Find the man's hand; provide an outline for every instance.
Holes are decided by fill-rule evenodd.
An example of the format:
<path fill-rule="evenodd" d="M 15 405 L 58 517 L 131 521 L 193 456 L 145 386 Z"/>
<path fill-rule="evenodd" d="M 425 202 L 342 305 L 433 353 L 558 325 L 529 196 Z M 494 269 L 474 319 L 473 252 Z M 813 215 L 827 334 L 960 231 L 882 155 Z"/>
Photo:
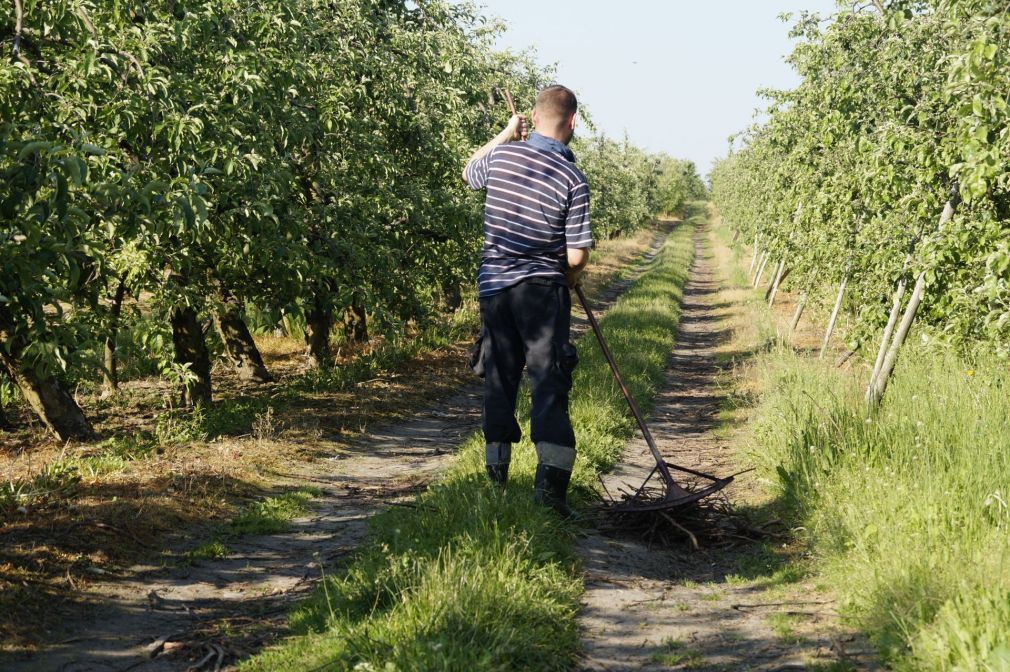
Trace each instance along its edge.
<path fill-rule="evenodd" d="M 512 115 L 505 130 L 509 135 L 509 136 L 512 141 L 524 141 L 527 136 L 527 125 L 526 118 L 522 115 Z"/>
<path fill-rule="evenodd" d="M 490 141 L 471 155 L 466 164 L 467 167 L 471 163 L 484 157 L 495 147 L 512 141 L 525 140 L 527 135 L 527 126 L 525 116 L 516 114 L 511 117 L 506 127 L 501 131 Z M 466 168 L 463 169 L 462 176 L 464 181 L 467 181 Z"/>
<path fill-rule="evenodd" d="M 579 284 L 584 271 L 584 269 L 569 269 L 566 273 L 567 284 L 570 289 L 574 289 Z"/>

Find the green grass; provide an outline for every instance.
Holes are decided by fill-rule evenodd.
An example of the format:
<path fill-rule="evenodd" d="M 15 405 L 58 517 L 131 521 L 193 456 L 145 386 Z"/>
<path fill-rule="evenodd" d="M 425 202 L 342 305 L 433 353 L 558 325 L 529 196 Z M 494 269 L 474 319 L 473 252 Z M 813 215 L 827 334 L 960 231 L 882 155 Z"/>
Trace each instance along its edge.
<path fill-rule="evenodd" d="M 768 615 L 768 622 L 776 636 L 785 644 L 795 645 L 804 642 L 804 638 L 796 632 L 796 626 L 799 620 L 796 616 L 786 613 L 779 612 Z"/>
<path fill-rule="evenodd" d="M 476 435 L 465 442 L 447 475 L 418 498 L 417 508 L 394 508 L 372 518 L 372 537 L 344 571 L 323 581 L 321 590 L 290 617 L 297 636 L 241 665 L 242 670 L 568 670 L 575 664 L 580 640 L 576 619 L 582 587 L 572 543 L 576 527 L 530 501 L 535 458 L 528 440 L 515 447 L 509 488 L 503 493 L 489 485 L 483 473 L 483 441 Z M 605 333 L 635 395 L 647 409 L 663 375 L 679 319 L 679 301 L 693 253 L 692 226 L 684 225 L 669 238 L 656 264 L 602 320 Z M 597 472 L 613 466 L 633 428 L 623 400 L 590 334 L 579 342 L 580 359 L 570 408 L 580 450 L 571 485 L 576 505 L 591 495 Z"/>
<path fill-rule="evenodd" d="M 219 540 L 214 540 L 203 544 L 189 551 L 185 554 L 187 559 L 194 560 L 207 560 L 220 559 L 226 557 L 229 551 L 226 545 Z"/>
<path fill-rule="evenodd" d="M 660 645 L 659 649 L 650 656 L 650 662 L 667 667 L 680 666 L 684 669 L 695 669 L 700 667 L 705 663 L 702 655 L 696 651 L 690 650 L 683 641 L 666 637 Z"/>
<path fill-rule="evenodd" d="M 254 534 L 273 534 L 287 530 L 292 520 L 308 511 L 310 499 L 320 495 L 320 490 L 313 488 L 301 488 L 276 496 L 264 498 L 247 506 L 228 526 L 228 532 L 235 535 Z"/>
<path fill-rule="evenodd" d="M 1005 361 L 981 357 L 970 363 L 948 352 L 919 346 L 906 348 L 882 406 L 870 414 L 862 401 L 862 381 L 782 349 L 764 356 L 760 364 L 764 394 L 757 411 L 753 456 L 777 482 L 780 496 L 798 523 L 805 528 L 817 568 L 842 596 L 846 615 L 872 637 L 890 663 L 897 670 L 1010 670 L 1010 434 L 1010 376 Z"/>

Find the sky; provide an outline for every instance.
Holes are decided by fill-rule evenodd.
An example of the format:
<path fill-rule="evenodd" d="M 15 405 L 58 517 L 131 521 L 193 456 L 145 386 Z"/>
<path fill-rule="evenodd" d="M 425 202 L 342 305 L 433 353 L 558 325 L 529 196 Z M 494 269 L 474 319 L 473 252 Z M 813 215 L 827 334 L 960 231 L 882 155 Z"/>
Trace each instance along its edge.
<path fill-rule="evenodd" d="M 600 129 L 617 139 L 627 132 L 632 141 L 644 149 L 693 160 L 703 176 L 709 171 L 713 160 L 727 154 L 729 136 L 749 126 L 763 101 L 755 94 L 759 88 L 793 88 L 799 79 L 784 60 L 794 43 L 788 36 L 790 24 L 778 20 L 779 13 L 807 10 L 828 14 L 834 10 L 836 0 L 477 0 L 487 14 L 504 18 L 510 27 L 497 46 L 517 50 L 535 47 L 538 63 L 557 65 L 557 81 L 574 89 Z"/>

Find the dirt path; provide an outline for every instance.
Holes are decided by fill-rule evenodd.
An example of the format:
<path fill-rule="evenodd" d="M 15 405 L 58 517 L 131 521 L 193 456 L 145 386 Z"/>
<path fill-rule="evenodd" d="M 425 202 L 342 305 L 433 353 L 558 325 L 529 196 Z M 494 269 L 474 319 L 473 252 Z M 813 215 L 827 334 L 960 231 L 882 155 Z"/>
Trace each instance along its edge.
<path fill-rule="evenodd" d="M 278 489 L 314 486 L 323 493 L 313 501 L 311 514 L 296 520 L 286 533 L 243 537 L 228 541 L 228 555 L 222 559 L 197 561 L 187 566 L 139 565 L 94 586 L 89 598 L 98 604 L 81 617 L 66 621 L 61 630 L 49 633 L 50 646 L 27 659 L 0 661 L 5 672 L 39 671 L 82 672 L 132 671 L 163 672 L 186 670 L 201 662 L 200 670 L 228 669 L 229 664 L 248 656 L 285 632 L 287 615 L 293 603 L 308 594 L 320 578 L 320 565 L 330 572 L 366 538 L 368 518 L 383 508 L 409 499 L 438 475 L 466 436 L 479 429 L 481 388 L 476 380 L 447 399 L 439 400 L 405 421 L 373 429 L 347 447 L 287 474 Z M 592 304 L 603 313 L 646 269 L 669 235 L 671 224 L 658 232 L 650 248 L 631 272 L 609 286 Z M 577 335 L 588 327 L 577 311 L 573 316 L 573 330 Z M 177 549 L 180 554 L 192 547 L 192 542 Z"/>
<path fill-rule="evenodd" d="M 581 622 L 584 633 L 584 670 L 690 669 L 695 670 L 803 670 L 840 663 L 839 669 L 872 669 L 864 644 L 839 627 L 831 600 L 768 548 L 758 544 L 719 550 L 662 549 L 646 547 L 642 542 L 594 533 L 579 543 L 587 580 Z M 723 476 L 742 470 L 737 451 L 727 445 L 726 432 L 718 430 L 722 399 L 720 353 L 734 347 L 734 323 L 740 319 L 741 301 L 722 285 L 702 226 L 695 239 L 697 254 L 685 293 L 682 322 L 665 383 L 650 418 L 650 427 L 661 451 L 672 462 Z M 627 447 L 623 462 L 605 481 L 610 492 L 640 484 L 654 464 L 645 442 L 639 438 Z M 745 475 L 729 487 L 728 496 L 736 503 L 754 502 L 759 488 L 754 475 Z"/>

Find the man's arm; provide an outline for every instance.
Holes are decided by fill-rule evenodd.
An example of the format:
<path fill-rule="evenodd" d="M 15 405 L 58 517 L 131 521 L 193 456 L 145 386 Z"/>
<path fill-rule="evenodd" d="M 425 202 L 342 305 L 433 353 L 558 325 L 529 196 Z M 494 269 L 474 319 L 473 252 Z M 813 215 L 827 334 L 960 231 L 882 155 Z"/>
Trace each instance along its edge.
<path fill-rule="evenodd" d="M 589 257 L 589 248 L 567 248 L 567 259 L 568 263 L 567 280 L 569 287 L 572 288 L 579 284 L 580 279 L 588 263 Z"/>
<path fill-rule="evenodd" d="M 514 115 L 504 129 L 490 141 L 473 153 L 466 163 L 462 173 L 463 180 L 468 183 L 467 170 L 472 163 L 483 158 L 495 147 L 516 140 L 524 140 L 526 136 L 526 119 L 521 115 Z"/>

